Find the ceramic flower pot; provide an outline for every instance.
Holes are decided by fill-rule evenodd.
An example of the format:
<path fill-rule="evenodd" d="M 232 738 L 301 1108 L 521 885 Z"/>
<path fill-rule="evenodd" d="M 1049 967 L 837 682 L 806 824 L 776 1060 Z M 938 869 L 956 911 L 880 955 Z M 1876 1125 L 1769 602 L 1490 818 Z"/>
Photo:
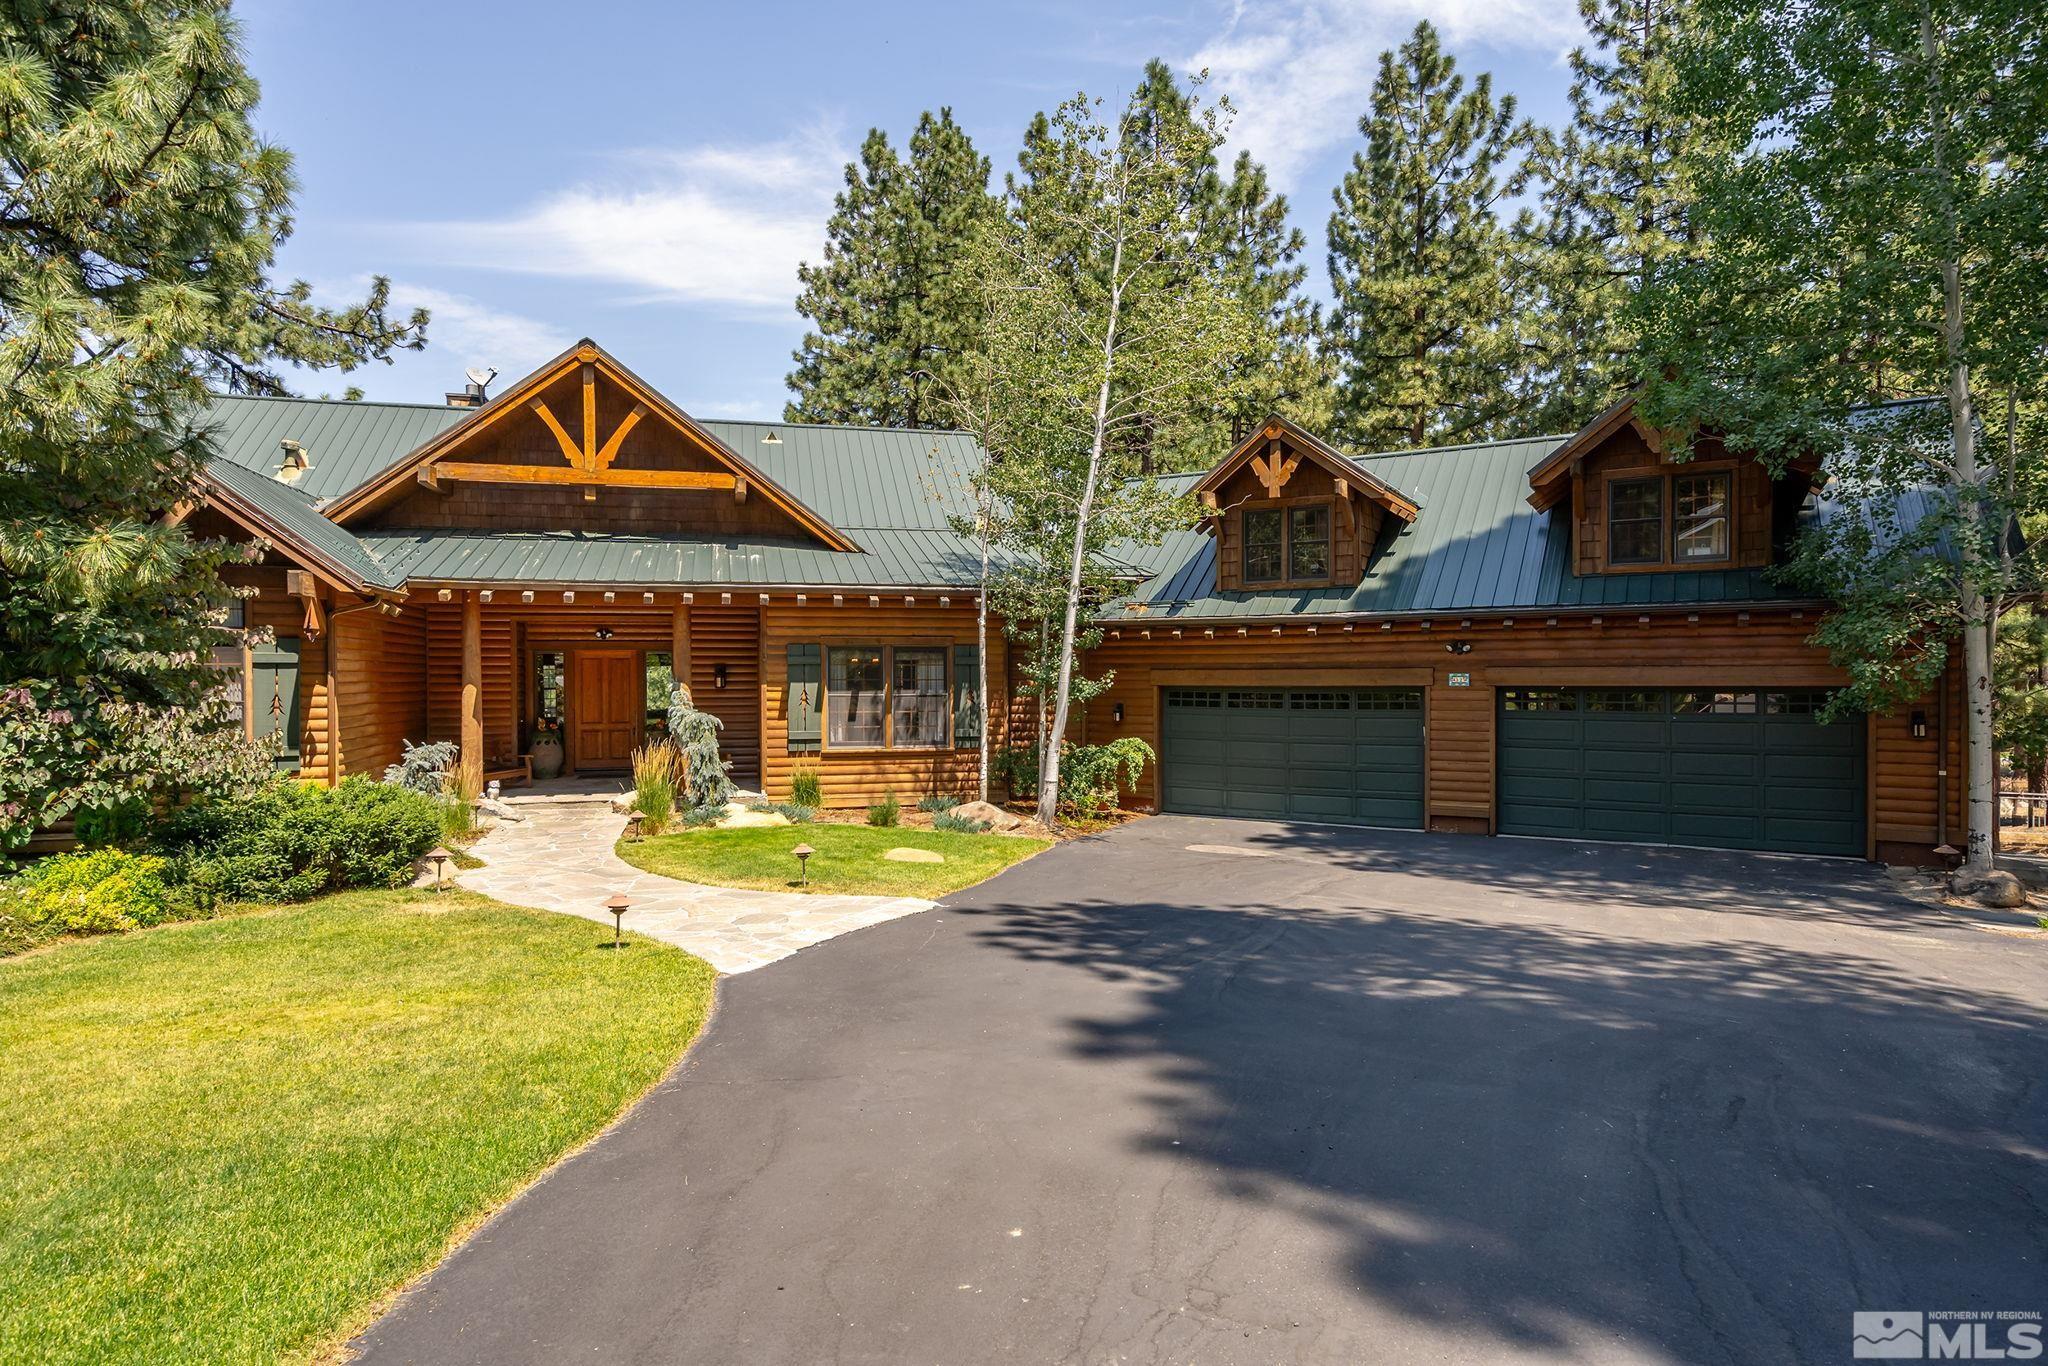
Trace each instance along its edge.
<path fill-rule="evenodd" d="M 531 751 L 533 774 L 536 780 L 553 778 L 561 772 L 564 761 L 564 753 L 559 738 L 552 734 L 543 734 L 535 738 Z"/>

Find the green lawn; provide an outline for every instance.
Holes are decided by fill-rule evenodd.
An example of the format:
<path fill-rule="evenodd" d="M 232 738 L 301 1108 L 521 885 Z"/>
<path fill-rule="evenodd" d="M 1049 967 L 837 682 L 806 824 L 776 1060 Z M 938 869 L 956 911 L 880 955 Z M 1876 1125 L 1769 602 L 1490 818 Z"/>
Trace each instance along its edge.
<path fill-rule="evenodd" d="M 692 882 L 733 887 L 775 890 L 797 889 L 797 863 L 789 851 L 799 844 L 809 844 L 816 852 L 808 862 L 810 892 L 938 897 L 981 881 L 1049 845 L 1049 841 L 1026 837 L 818 823 L 781 827 L 692 830 L 617 846 L 621 858 L 644 870 Z M 942 853 L 944 863 L 901 863 L 881 859 L 882 852 L 895 847 L 913 847 Z"/>
<path fill-rule="evenodd" d="M 362 1325 L 380 1298 L 437 1260 L 457 1235 L 609 1120 L 674 1063 L 706 1017 L 715 974 L 700 960 L 642 939 L 621 955 L 598 950 L 610 929 L 576 919 L 514 909 L 467 893 L 375 892 L 53 948 L 0 963 L 0 1342 L 0 1362 L 233 1362 L 307 1358 Z"/>

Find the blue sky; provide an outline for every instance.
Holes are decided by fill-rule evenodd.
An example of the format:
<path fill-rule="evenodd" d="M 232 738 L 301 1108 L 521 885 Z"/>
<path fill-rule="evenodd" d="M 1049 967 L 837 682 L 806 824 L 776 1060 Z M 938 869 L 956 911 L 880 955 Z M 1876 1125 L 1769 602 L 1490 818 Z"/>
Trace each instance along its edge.
<path fill-rule="evenodd" d="M 296 154 L 301 185 L 295 234 L 280 267 L 339 295 L 373 272 L 391 276 L 397 301 L 434 310 L 428 350 L 351 376 L 307 375 L 299 388 L 317 394 L 359 382 L 371 398 L 435 401 L 477 363 L 516 377 L 582 335 L 594 336 L 690 412 L 709 417 L 779 417 L 790 353 L 804 330 L 793 306 L 797 262 L 817 258 L 832 195 L 864 131 L 880 125 L 900 146 L 921 110 L 949 104 L 1001 178 L 1030 114 L 1076 92 L 1126 95 L 1154 54 L 1187 71 L 1206 67 L 1239 109 L 1232 139 L 1267 163 L 1309 240 L 1310 285 L 1324 292 L 1323 231 L 1334 187 L 1355 147 L 1378 53 L 1428 16 L 1468 71 L 1486 70 L 1538 120 L 1560 119 L 1568 80 L 1562 56 L 1580 34 L 1573 0 L 1246 0 L 1153 6 L 1115 0 L 936 4 L 693 4 L 584 0 L 579 3 L 247 0 L 239 7 L 251 64 L 265 91 L 258 126 Z"/>

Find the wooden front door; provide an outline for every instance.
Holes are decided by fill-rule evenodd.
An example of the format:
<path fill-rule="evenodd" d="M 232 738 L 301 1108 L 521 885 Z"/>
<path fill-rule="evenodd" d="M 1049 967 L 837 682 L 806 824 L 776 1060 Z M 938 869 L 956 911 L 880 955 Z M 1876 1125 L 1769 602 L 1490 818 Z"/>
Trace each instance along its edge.
<path fill-rule="evenodd" d="M 578 651 L 574 654 L 572 695 L 568 709 L 572 740 L 572 761 L 579 770 L 623 769 L 630 766 L 632 752 L 638 743 L 644 715 L 644 675 L 637 651 Z"/>

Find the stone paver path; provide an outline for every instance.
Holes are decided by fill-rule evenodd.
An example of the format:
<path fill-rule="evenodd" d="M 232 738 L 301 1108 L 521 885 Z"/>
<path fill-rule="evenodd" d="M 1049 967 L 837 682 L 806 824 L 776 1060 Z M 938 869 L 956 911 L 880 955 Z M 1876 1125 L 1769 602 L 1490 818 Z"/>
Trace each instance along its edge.
<path fill-rule="evenodd" d="M 935 903 L 923 899 L 771 892 L 712 887 L 680 881 L 633 868 L 612 851 L 626 821 L 603 800 L 527 801 L 517 803 L 521 821 L 500 823 L 471 849 L 486 866 L 457 874 L 459 884 L 508 903 L 576 915 L 609 926 L 614 922 L 602 906 L 613 893 L 624 892 L 634 904 L 623 920 L 626 928 L 692 952 L 728 975 L 749 971 L 846 932 L 932 908 Z M 792 846 L 801 835 L 792 830 Z"/>

